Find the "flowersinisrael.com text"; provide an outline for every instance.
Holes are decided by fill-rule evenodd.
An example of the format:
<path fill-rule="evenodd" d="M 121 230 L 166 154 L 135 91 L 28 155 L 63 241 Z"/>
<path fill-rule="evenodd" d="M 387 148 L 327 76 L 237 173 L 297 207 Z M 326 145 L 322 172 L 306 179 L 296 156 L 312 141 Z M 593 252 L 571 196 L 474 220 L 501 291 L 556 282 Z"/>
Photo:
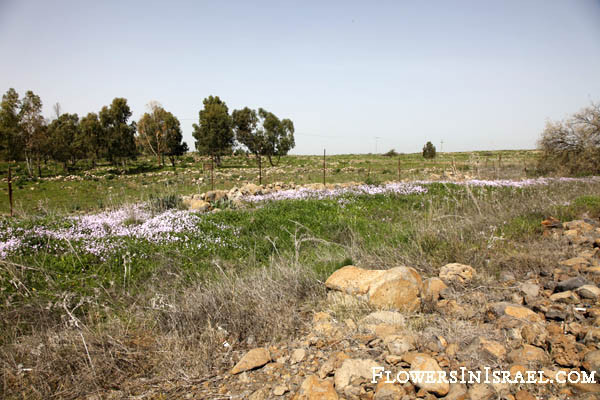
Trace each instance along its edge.
<path fill-rule="evenodd" d="M 531 370 L 533 371 L 517 372 L 511 375 L 510 371 L 500 370 L 493 370 L 488 367 L 484 367 L 483 370 L 469 370 L 463 367 L 449 372 L 443 371 L 414 371 L 400 370 L 395 373 L 382 367 L 374 367 L 372 370 L 372 383 L 378 383 L 381 379 L 388 383 L 396 383 L 403 384 L 408 382 L 433 384 L 438 383 L 458 383 L 469 384 L 478 383 L 495 384 L 499 383 L 520 384 L 541 384 L 556 383 L 560 384 L 569 383 L 596 383 L 595 375 L 596 371 L 588 372 L 575 370 L 569 371 L 560 370 L 556 372 L 555 376 L 551 379 L 546 376 L 543 371 Z"/>

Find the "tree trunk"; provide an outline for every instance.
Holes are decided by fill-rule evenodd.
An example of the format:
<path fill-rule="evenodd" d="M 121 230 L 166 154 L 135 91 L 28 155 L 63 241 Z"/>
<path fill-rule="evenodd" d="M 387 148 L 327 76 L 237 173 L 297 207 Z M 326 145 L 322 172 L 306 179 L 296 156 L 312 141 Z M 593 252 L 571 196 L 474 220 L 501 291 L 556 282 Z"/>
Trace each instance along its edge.
<path fill-rule="evenodd" d="M 271 155 L 269 155 L 267 156 L 270 163 L 270 165 L 274 167 L 274 166 L 278 165 L 281 157 L 279 154 L 277 157 L 277 163 L 274 163 Z"/>
<path fill-rule="evenodd" d="M 41 161 L 39 155 L 36 160 L 37 167 L 38 171 L 38 177 L 41 178 L 42 178 L 41 165 Z"/>

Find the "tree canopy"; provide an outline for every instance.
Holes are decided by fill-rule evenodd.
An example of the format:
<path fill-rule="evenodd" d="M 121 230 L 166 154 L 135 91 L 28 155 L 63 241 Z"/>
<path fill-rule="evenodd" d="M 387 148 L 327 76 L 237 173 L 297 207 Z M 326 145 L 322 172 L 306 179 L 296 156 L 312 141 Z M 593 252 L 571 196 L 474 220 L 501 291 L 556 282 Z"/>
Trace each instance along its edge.
<path fill-rule="evenodd" d="M 184 154 L 187 150 L 187 144 L 182 142 L 183 137 L 179 120 L 171 113 L 167 111 L 157 102 L 150 102 L 148 106 L 150 113 L 145 113 L 140 119 L 137 125 L 138 133 L 138 144 L 146 153 L 156 156 L 164 166 L 164 157 L 168 156 L 174 165 L 174 157 Z"/>
<path fill-rule="evenodd" d="M 422 156 L 427 159 L 432 159 L 436 157 L 436 149 L 432 142 L 428 141 L 423 148 Z"/>
<path fill-rule="evenodd" d="M 234 135 L 232 127 L 232 120 L 229 114 L 227 105 L 217 96 L 209 96 L 203 100 L 203 109 L 199 111 L 199 123 L 193 125 L 193 136 L 196 140 L 195 145 L 199 154 L 208 155 L 219 164 L 221 156 L 231 152 L 234 142 Z"/>

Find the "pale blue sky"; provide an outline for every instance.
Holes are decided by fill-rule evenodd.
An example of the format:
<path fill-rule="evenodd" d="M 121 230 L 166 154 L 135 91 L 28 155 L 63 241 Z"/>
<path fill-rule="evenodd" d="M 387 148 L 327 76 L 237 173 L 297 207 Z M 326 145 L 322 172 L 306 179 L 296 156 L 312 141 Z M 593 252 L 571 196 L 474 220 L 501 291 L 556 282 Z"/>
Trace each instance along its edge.
<path fill-rule="evenodd" d="M 593 101 L 600 101 L 600 0 L 550 1 L 316 1 L 66 1 L 0 0 L 0 92 L 13 86 L 21 94 L 30 89 L 41 96 L 48 116 L 53 103 L 60 102 L 64 112 L 85 113 L 98 110 L 117 96 L 127 98 L 137 120 L 150 100 L 157 100 L 181 120 L 186 141 L 193 147 L 191 128 L 206 95 L 219 95 L 231 108 L 262 107 L 293 120 L 296 128 L 296 154 L 339 153 L 374 153 L 377 139 L 378 151 L 418 152 L 428 139 L 445 151 L 533 148 L 547 119 L 560 119 Z"/>

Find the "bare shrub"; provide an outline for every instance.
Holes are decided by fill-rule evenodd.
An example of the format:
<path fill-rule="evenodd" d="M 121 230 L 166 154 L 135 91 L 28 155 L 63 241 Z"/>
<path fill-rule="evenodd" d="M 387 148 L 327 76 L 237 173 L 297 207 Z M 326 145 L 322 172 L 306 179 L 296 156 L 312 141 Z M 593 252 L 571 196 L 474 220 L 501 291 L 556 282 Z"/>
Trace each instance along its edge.
<path fill-rule="evenodd" d="M 595 174 L 600 173 L 600 103 L 593 103 L 589 106 L 584 108 L 564 121 L 554 122 L 548 122 L 539 142 L 539 147 L 543 152 L 539 166 L 542 171 L 551 171 L 573 175 L 586 174 Z"/>

